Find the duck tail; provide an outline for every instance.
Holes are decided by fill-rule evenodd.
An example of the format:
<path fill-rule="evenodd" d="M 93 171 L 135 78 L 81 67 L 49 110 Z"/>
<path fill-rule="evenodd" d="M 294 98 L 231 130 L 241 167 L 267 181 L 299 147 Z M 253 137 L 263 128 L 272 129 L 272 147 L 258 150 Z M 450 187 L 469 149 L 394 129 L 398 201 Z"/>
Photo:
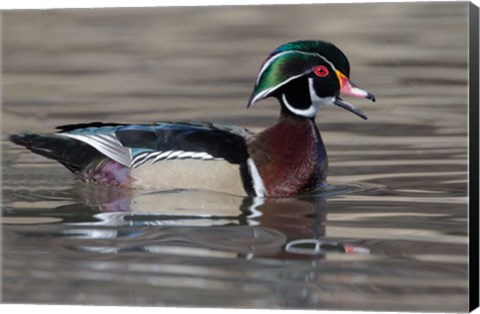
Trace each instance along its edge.
<path fill-rule="evenodd" d="M 91 146 L 87 144 L 71 138 L 55 135 L 41 135 L 29 133 L 10 135 L 10 141 L 18 145 L 25 147 L 34 153 L 57 161 L 76 174 L 80 174 L 93 165 L 100 162 L 106 157 Z"/>

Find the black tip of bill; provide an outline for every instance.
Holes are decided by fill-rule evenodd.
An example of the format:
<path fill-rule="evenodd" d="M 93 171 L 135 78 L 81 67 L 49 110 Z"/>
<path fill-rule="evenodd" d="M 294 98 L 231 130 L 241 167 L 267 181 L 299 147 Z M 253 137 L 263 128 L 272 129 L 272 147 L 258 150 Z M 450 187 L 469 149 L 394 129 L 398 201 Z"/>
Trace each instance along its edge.
<path fill-rule="evenodd" d="M 365 98 L 370 100 L 374 102 L 376 101 L 376 99 L 374 95 L 370 93 L 367 93 L 367 96 Z"/>

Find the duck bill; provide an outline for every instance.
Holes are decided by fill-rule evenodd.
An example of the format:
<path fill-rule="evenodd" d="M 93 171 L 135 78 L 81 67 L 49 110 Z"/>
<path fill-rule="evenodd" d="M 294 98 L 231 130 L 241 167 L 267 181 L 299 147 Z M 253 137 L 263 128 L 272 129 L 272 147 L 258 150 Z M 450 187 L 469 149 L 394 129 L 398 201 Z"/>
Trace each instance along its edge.
<path fill-rule="evenodd" d="M 360 110 L 351 104 L 338 97 L 335 98 L 334 104 L 355 114 L 363 119 L 367 120 L 367 116 Z"/>
<path fill-rule="evenodd" d="M 375 96 L 368 92 L 359 88 L 355 85 L 344 75 L 337 70 L 337 75 L 339 79 L 340 83 L 340 94 L 354 97 L 368 99 L 375 102 Z M 351 112 L 357 115 L 366 120 L 367 116 L 361 111 L 357 108 L 351 104 L 338 97 L 335 98 L 334 104 Z"/>

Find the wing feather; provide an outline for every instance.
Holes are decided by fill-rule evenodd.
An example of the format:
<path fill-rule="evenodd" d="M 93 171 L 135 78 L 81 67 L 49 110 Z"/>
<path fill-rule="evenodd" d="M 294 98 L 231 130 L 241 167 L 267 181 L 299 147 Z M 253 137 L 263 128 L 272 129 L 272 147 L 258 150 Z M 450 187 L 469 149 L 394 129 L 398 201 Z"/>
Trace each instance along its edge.
<path fill-rule="evenodd" d="M 136 168 L 148 162 L 156 163 L 162 160 L 183 159 L 190 158 L 204 160 L 222 159 L 235 164 L 245 163 L 248 156 L 245 140 L 252 133 L 245 129 L 230 125 L 206 123 L 170 122 L 160 122 L 150 125 L 105 124 L 98 122 L 90 124 L 70 125 L 59 127 L 61 131 L 56 135 L 72 138 L 85 143 L 91 146 L 107 157 L 127 167 Z"/>
<path fill-rule="evenodd" d="M 109 158 L 125 166 L 129 167 L 132 159 L 131 153 L 131 149 L 123 146 L 115 136 L 113 132 L 109 134 L 93 133 L 92 132 L 84 134 L 80 133 L 71 133 L 65 132 L 63 133 L 57 133 L 57 135 L 63 136 L 75 139 L 90 145 Z"/>

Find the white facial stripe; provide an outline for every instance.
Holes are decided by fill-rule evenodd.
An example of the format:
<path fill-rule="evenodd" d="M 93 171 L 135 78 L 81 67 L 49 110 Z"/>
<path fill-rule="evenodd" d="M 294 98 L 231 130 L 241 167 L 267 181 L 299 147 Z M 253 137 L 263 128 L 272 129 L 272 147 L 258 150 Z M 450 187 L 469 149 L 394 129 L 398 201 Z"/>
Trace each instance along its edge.
<path fill-rule="evenodd" d="M 261 69 L 257 78 L 256 84 L 258 85 L 260 77 L 264 74 L 263 73 L 273 61 L 283 55 L 290 53 L 296 53 L 308 55 L 312 55 L 318 57 L 322 59 L 330 65 L 335 72 L 337 70 L 336 69 L 332 62 L 331 63 L 328 59 L 321 55 L 317 53 L 313 52 L 308 52 L 296 50 L 290 50 L 278 54 L 273 57 L 264 64 Z"/>
<path fill-rule="evenodd" d="M 332 62 L 323 56 L 317 53 L 311 52 L 307 52 L 296 50 L 289 50 L 291 51 L 286 51 L 278 54 L 273 57 L 264 64 L 261 69 L 257 78 L 256 85 L 258 85 L 260 78 L 263 74 L 263 73 L 274 60 L 283 55 L 290 53 L 296 53 L 315 56 L 320 58 L 330 65 L 335 73 L 336 69 Z M 253 105 L 260 99 L 264 97 L 277 89 L 291 81 L 308 73 L 308 71 L 301 74 L 292 77 L 286 80 L 275 86 L 269 88 L 261 92 L 255 96 L 250 105 Z M 309 93 L 312 95 L 312 92 Z"/>
<path fill-rule="evenodd" d="M 277 85 L 267 89 L 263 91 L 256 96 L 254 98 L 251 103 L 252 105 L 260 99 L 264 97 L 266 95 L 272 92 L 291 81 L 295 79 L 304 75 L 306 73 L 303 73 L 296 76 L 291 77 L 288 79 Z"/>
<path fill-rule="evenodd" d="M 264 197 L 266 193 L 266 190 L 262 179 L 260 175 L 256 166 L 251 158 L 247 158 L 247 163 L 249 170 L 250 174 L 252 178 L 253 187 L 255 191 L 257 197 Z"/>
<path fill-rule="evenodd" d="M 328 60 L 328 59 L 321 55 L 317 53 L 313 53 L 317 56 L 321 58 L 330 65 L 334 72 L 337 71 L 337 70 L 333 63 Z"/>
<path fill-rule="evenodd" d="M 263 75 L 263 73 L 270 65 L 273 61 L 281 56 L 293 52 L 291 51 L 286 51 L 281 53 L 280 53 L 271 58 L 272 59 L 267 60 L 260 70 L 257 78 L 256 83 L 258 85 L 261 75 Z"/>

